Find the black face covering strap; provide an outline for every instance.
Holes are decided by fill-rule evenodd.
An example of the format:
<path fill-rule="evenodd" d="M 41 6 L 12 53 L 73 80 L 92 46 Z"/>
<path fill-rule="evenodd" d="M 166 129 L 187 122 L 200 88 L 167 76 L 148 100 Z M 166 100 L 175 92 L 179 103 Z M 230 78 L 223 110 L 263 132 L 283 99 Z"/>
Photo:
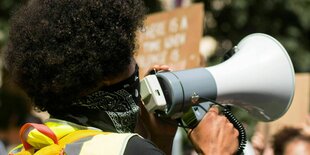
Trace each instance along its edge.
<path fill-rule="evenodd" d="M 140 89 L 139 72 L 139 68 L 136 64 L 134 73 L 128 78 L 120 82 L 110 86 L 104 87 L 103 87 L 100 89 L 101 91 L 112 92 L 119 90 L 124 89 L 131 94 L 133 99 L 134 99 L 136 103 L 138 103 L 140 99 L 140 94 L 139 96 Z"/>
<path fill-rule="evenodd" d="M 138 105 L 140 98 L 139 91 L 140 85 L 138 67 L 136 64 L 135 72 L 128 78 L 116 84 L 112 85 L 108 87 L 103 87 L 99 90 L 81 98 L 72 103 L 74 107 L 80 107 L 80 109 L 84 109 L 91 112 L 102 112 L 106 113 L 113 124 L 117 132 L 132 132 L 134 129 L 137 120 L 137 116 L 139 111 L 139 107 Z"/>

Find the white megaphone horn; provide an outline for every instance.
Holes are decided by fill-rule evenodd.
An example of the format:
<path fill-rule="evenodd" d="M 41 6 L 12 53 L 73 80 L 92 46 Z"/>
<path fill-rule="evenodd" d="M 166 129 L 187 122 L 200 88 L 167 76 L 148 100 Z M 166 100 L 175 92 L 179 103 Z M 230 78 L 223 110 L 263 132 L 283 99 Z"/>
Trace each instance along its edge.
<path fill-rule="evenodd" d="M 141 81 L 141 95 L 146 108 L 150 111 L 164 111 L 169 116 L 180 114 L 185 111 L 191 106 L 197 104 L 198 99 L 212 99 L 224 105 L 230 105 L 239 107 L 245 109 L 252 115 L 262 121 L 271 121 L 283 116 L 290 106 L 294 95 L 295 83 L 295 76 L 293 67 L 289 56 L 281 44 L 274 38 L 265 34 L 257 33 L 248 36 L 241 40 L 238 45 L 234 48 L 235 54 L 227 60 L 220 64 L 215 66 L 204 68 L 198 68 L 180 71 L 159 73 L 147 76 Z"/>

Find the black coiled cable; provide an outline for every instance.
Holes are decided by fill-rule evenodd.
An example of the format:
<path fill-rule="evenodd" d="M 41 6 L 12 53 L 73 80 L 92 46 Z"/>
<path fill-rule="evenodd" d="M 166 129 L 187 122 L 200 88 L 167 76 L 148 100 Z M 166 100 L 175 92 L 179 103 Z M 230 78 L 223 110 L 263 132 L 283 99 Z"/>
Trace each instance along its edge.
<path fill-rule="evenodd" d="M 238 155 L 243 155 L 243 151 L 246 145 L 246 134 L 245 130 L 243 126 L 235 117 L 231 112 L 228 107 L 224 107 L 222 111 L 223 113 L 227 118 L 234 126 L 239 132 L 238 141 L 239 139 L 239 147 L 236 153 Z"/>

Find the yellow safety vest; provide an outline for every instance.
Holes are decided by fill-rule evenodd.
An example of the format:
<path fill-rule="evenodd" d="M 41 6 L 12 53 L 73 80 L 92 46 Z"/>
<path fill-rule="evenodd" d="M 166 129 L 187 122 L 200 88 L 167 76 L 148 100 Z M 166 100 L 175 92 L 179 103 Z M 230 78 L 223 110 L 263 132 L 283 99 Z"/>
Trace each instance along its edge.
<path fill-rule="evenodd" d="M 52 119 L 44 124 L 27 123 L 23 126 L 20 131 L 20 136 L 22 144 L 13 149 L 8 155 L 121 155 L 124 153 L 128 140 L 133 136 L 138 135 L 131 133 L 120 133 L 104 132 L 98 129 L 89 127 L 80 126 L 73 123 L 68 122 L 59 120 Z"/>

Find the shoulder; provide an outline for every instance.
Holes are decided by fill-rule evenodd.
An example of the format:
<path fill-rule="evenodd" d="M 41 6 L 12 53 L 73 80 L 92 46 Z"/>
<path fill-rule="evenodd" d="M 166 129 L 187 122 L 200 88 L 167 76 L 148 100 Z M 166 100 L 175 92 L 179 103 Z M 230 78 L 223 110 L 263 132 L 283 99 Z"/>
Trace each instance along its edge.
<path fill-rule="evenodd" d="M 64 152 L 69 155 L 77 154 L 78 151 L 80 155 L 81 154 L 91 154 L 93 155 L 102 153 L 103 150 L 105 154 L 116 154 L 121 155 L 119 154 L 128 155 L 146 154 L 151 155 L 164 155 L 164 153 L 159 149 L 150 141 L 143 138 L 136 134 L 128 133 L 103 133 L 94 136 L 86 137 L 72 143 L 67 144 L 65 148 Z"/>
<path fill-rule="evenodd" d="M 130 138 L 125 149 L 124 155 L 133 155 L 140 154 L 157 155 L 164 155 L 164 153 L 153 143 L 152 142 L 137 135 L 135 135 Z"/>

